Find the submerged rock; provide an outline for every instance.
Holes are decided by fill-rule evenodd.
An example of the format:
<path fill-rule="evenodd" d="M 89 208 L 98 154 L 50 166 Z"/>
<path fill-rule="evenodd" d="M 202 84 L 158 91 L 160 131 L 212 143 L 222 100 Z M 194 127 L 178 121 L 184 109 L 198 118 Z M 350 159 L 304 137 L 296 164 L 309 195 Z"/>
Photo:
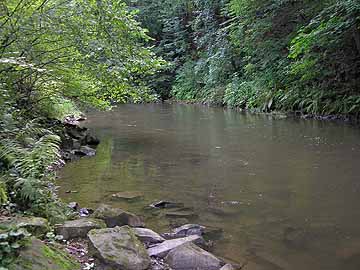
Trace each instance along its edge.
<path fill-rule="evenodd" d="M 194 243 L 198 244 L 202 244 L 205 242 L 204 241 L 201 236 L 193 235 L 187 237 L 169 240 L 167 240 L 163 242 L 162 243 L 148 249 L 149 256 L 153 256 L 162 258 L 166 256 L 169 252 L 175 248 L 184 244 L 193 242 Z"/>
<path fill-rule="evenodd" d="M 184 205 L 185 204 L 181 203 L 166 201 L 159 201 L 157 202 L 156 202 L 150 205 L 150 207 L 155 208 L 165 209 L 166 208 L 173 208 L 184 207 Z"/>
<path fill-rule="evenodd" d="M 170 251 L 166 257 L 165 261 L 172 269 L 177 270 L 219 270 L 223 264 L 221 260 L 220 260 L 210 253 L 191 243 L 189 243 L 177 247 Z"/>
<path fill-rule="evenodd" d="M 136 216 L 136 215 L 125 211 L 119 208 L 114 208 L 108 205 L 102 204 L 95 211 L 93 215 L 93 217 L 98 218 L 104 220 L 107 226 L 111 228 L 117 226 L 121 226 L 128 225 L 132 227 L 144 227 L 144 223 L 140 217 Z"/>
<path fill-rule="evenodd" d="M 134 228 L 134 231 L 136 235 L 140 240 L 141 241 L 148 244 L 160 243 L 165 241 L 165 239 L 155 232 L 149 229 L 143 228 Z"/>
<path fill-rule="evenodd" d="M 189 220 L 186 218 L 174 218 L 169 221 L 169 226 L 172 228 L 176 228 L 189 223 Z"/>
<path fill-rule="evenodd" d="M 165 213 L 165 216 L 169 218 L 189 218 L 187 219 L 196 218 L 198 215 L 196 213 L 191 210 L 187 210 L 179 209 L 180 210 L 176 210 L 170 211 Z"/>
<path fill-rule="evenodd" d="M 62 225 L 56 227 L 55 232 L 58 234 L 63 236 L 65 240 L 77 238 L 86 238 L 88 232 L 93 229 L 97 229 L 106 228 L 106 225 L 104 221 L 99 219 L 87 218 L 80 218 L 82 219 L 67 221 Z"/>
<path fill-rule="evenodd" d="M 205 228 L 206 227 L 196 224 L 187 224 L 180 227 L 176 228 L 170 233 L 167 233 L 163 235 L 167 238 L 177 238 L 184 237 L 192 235 L 195 235 L 202 236 L 204 232 Z"/>
<path fill-rule="evenodd" d="M 143 245 L 137 238 L 134 231 L 128 226 L 121 227 L 118 227 L 105 229 L 93 230 L 88 233 L 88 237 L 90 241 L 89 250 L 90 255 L 98 259 L 101 265 L 106 269 L 138 270 L 146 270 L 150 265 L 150 258 L 146 251 L 145 247 Z"/>
<path fill-rule="evenodd" d="M 20 249 L 19 254 L 14 262 L 7 268 L 10 270 L 23 270 L 27 269 L 36 270 L 44 270 L 48 269 L 55 270 L 80 270 L 80 265 L 71 258 L 61 250 L 53 246 L 48 246 L 38 239 L 32 238 L 29 244 L 24 248 Z"/>

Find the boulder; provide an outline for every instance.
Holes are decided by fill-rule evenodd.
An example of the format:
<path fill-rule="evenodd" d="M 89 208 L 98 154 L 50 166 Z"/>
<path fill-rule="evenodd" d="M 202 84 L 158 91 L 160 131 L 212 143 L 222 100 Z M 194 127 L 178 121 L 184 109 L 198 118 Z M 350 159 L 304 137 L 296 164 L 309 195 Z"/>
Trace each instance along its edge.
<path fill-rule="evenodd" d="M 210 253 L 191 243 L 181 245 L 170 251 L 166 257 L 165 261 L 172 269 L 177 270 L 219 270 L 223 264 L 221 260 L 220 260 Z"/>
<path fill-rule="evenodd" d="M 84 127 L 81 127 L 76 124 L 72 125 L 74 124 L 66 123 L 68 124 L 65 124 L 66 131 L 67 135 L 68 135 L 73 138 L 79 140 L 84 140 L 88 133 L 88 129 Z"/>
<path fill-rule="evenodd" d="M 63 236 L 65 240 L 77 238 L 86 238 L 88 232 L 93 229 L 97 229 L 106 228 L 106 223 L 102 220 L 90 218 L 79 218 L 81 219 L 66 221 L 63 225 L 57 226 L 55 230 L 56 234 L 61 235 Z"/>
<path fill-rule="evenodd" d="M 19 254 L 14 262 L 7 268 L 10 270 L 23 270 L 27 269 L 36 270 L 43 270 L 47 269 L 56 270 L 80 270 L 80 265 L 71 258 L 61 250 L 54 246 L 47 246 L 41 241 L 35 238 L 32 238 L 27 246 L 19 250 Z"/>
<path fill-rule="evenodd" d="M 108 205 L 102 204 L 95 211 L 93 215 L 94 218 L 98 218 L 104 220 L 107 226 L 111 228 L 117 226 L 121 226 L 128 225 L 132 227 L 144 227 L 144 223 L 140 217 L 136 216 L 136 215 L 125 211 L 119 208 L 114 208 Z"/>
<path fill-rule="evenodd" d="M 85 143 L 92 146 L 96 146 L 100 144 L 100 140 L 94 136 L 90 134 L 87 134 L 85 138 Z"/>
<path fill-rule="evenodd" d="M 165 241 L 165 239 L 155 232 L 149 229 L 143 228 L 134 228 L 134 231 L 136 235 L 140 240 L 141 241 L 145 243 L 150 244 L 160 243 Z"/>
<path fill-rule="evenodd" d="M 48 221 L 46 219 L 38 217 L 14 217 L 16 218 L 11 218 L 5 221 L 2 221 L 2 224 L 6 226 L 13 226 L 19 228 L 23 228 L 27 230 L 30 233 L 35 236 L 41 236 L 46 234 L 50 229 Z"/>
<path fill-rule="evenodd" d="M 143 193 L 139 192 L 133 192 L 129 191 L 131 192 L 121 192 L 113 194 L 112 197 L 113 200 L 125 200 L 130 201 L 142 198 L 144 195 Z"/>
<path fill-rule="evenodd" d="M 97 259 L 100 264 L 100 268 L 111 269 L 134 270 L 143 270 L 148 268 L 151 262 L 144 246 L 137 238 L 134 231 L 128 226 L 124 226 L 122 227 L 109 228 L 105 229 L 92 230 L 88 233 L 89 243 L 89 254 Z"/>
<path fill-rule="evenodd" d="M 200 236 L 194 235 L 192 235 L 187 237 L 169 240 L 167 240 L 159 244 L 148 249 L 148 255 L 153 256 L 161 258 L 165 257 L 169 252 L 175 248 L 184 244 L 189 243 L 204 244 L 204 240 Z"/>

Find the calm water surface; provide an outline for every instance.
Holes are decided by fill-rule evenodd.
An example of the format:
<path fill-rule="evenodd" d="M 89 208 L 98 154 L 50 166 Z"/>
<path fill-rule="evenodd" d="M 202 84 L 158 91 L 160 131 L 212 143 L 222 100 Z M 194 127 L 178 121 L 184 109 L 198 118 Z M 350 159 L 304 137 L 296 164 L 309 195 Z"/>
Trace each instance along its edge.
<path fill-rule="evenodd" d="M 248 260 L 247 270 L 274 270 L 279 269 L 298 270 L 337 270 L 360 269 L 360 129 L 343 124 L 295 119 L 281 119 L 269 116 L 243 114 L 232 110 L 184 105 L 152 105 L 124 105 L 111 112 L 88 113 L 89 120 L 86 124 L 102 141 L 96 157 L 83 159 L 67 165 L 60 173 L 61 196 L 67 201 L 77 201 L 83 206 L 94 207 L 102 202 L 125 208 L 145 217 L 148 226 L 161 232 L 167 231 L 172 221 L 160 214 L 155 216 L 143 207 L 153 202 L 162 199 L 178 201 L 194 208 L 199 217 L 190 221 L 224 229 L 223 238 L 215 243 L 213 253 L 240 263 Z M 116 202 L 111 199 L 112 194 L 121 191 L 140 191 L 144 193 L 144 199 L 134 202 Z M 68 195 L 65 190 L 75 190 L 80 193 Z"/>

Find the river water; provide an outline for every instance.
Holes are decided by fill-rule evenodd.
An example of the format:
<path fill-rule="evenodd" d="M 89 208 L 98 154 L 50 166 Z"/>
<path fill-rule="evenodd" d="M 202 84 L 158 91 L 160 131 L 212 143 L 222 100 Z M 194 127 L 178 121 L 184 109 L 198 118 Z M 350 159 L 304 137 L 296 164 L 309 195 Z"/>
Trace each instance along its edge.
<path fill-rule="evenodd" d="M 94 112 L 88 114 L 89 121 L 85 124 L 102 140 L 95 158 L 85 158 L 67 165 L 60 173 L 61 197 L 66 201 L 78 201 L 81 206 L 95 207 L 100 203 L 107 203 L 127 209 L 143 216 L 149 227 L 161 232 L 167 231 L 172 223 L 178 222 L 146 209 L 146 205 L 158 200 L 170 200 L 184 203 L 198 214 L 191 222 L 224 229 L 223 237 L 215 242 L 213 250 L 215 254 L 240 263 L 247 261 L 247 270 L 274 270 L 279 269 L 298 270 L 360 270 L 360 129 L 346 124 L 240 113 L 234 110 L 190 105 L 150 104 L 146 105 L 123 105 L 111 112 Z M 114 201 L 110 195 L 123 191 L 135 191 L 144 193 L 144 198 L 132 202 Z M 75 190 L 79 193 L 66 194 L 65 190 Z"/>

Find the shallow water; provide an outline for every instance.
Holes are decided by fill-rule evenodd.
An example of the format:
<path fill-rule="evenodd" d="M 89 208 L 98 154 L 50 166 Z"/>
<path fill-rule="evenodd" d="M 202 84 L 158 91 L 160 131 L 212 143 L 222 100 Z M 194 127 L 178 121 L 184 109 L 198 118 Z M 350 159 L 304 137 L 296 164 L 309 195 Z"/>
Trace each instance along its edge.
<path fill-rule="evenodd" d="M 77 201 L 82 206 L 94 207 L 103 202 L 125 208 L 143 216 L 148 226 L 159 231 L 166 231 L 172 221 L 161 214 L 147 211 L 144 206 L 161 199 L 182 202 L 195 210 L 199 217 L 189 221 L 224 229 L 223 238 L 215 242 L 213 253 L 240 263 L 248 260 L 247 270 L 279 269 L 300 270 L 345 270 L 360 269 L 360 129 L 344 124 L 270 116 L 245 114 L 228 109 L 186 105 L 123 105 L 111 112 L 97 112 L 88 114 L 89 121 L 85 124 L 102 140 L 96 157 L 83 159 L 67 165 L 60 173 L 61 196 L 66 201 Z M 114 201 L 110 195 L 122 191 L 142 191 L 145 197 L 134 202 Z M 75 190 L 79 193 L 67 194 L 65 190 Z"/>

